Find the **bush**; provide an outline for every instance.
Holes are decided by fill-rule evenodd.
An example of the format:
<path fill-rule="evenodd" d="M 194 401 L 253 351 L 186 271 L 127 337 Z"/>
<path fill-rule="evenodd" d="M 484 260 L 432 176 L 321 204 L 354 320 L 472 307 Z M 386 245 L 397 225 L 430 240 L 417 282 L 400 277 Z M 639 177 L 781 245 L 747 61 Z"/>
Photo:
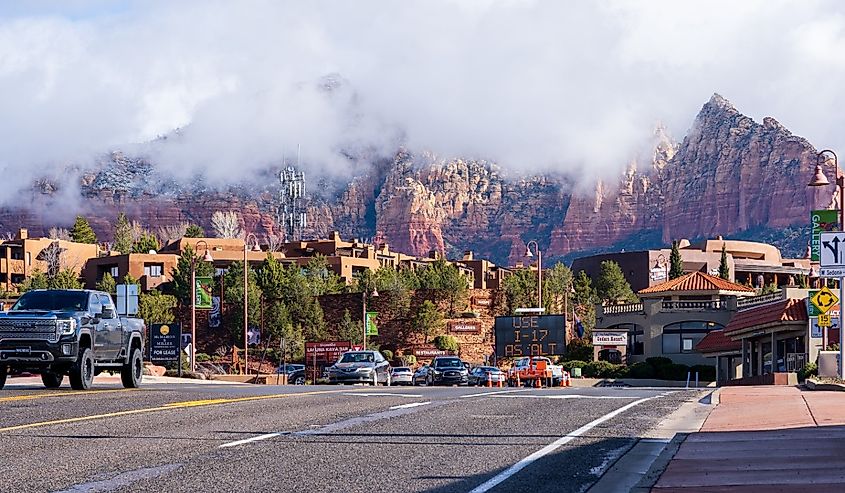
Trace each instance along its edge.
<path fill-rule="evenodd" d="M 705 365 L 695 365 L 690 367 L 691 375 L 691 379 L 694 379 L 697 371 L 698 373 L 700 381 L 706 381 L 711 382 L 716 380 L 716 370 L 715 366 Z"/>
<path fill-rule="evenodd" d="M 662 367 L 667 366 L 673 364 L 673 362 L 670 358 L 662 357 L 650 357 L 646 358 L 645 362 L 652 366 L 656 370 Z"/>
<path fill-rule="evenodd" d="M 389 350 L 386 349 L 381 351 L 382 354 L 387 361 L 392 361 L 394 357 L 393 351 Z"/>
<path fill-rule="evenodd" d="M 452 336 L 448 335 L 440 335 L 433 338 L 433 343 L 437 348 L 441 350 L 454 351 L 458 351 L 460 346 L 456 339 Z"/>
<path fill-rule="evenodd" d="M 199 363 L 211 361 L 211 357 L 208 354 L 204 353 L 197 353 L 196 355 L 196 359 L 197 363 Z"/>
<path fill-rule="evenodd" d="M 657 368 L 657 377 L 661 379 L 680 381 L 686 380 L 690 368 L 686 365 L 682 364 L 670 363 L 670 364 Z"/>
<path fill-rule="evenodd" d="M 571 360 L 578 361 L 592 361 L 594 352 L 592 344 L 588 339 L 575 339 L 571 340 L 567 346 L 567 350 L 565 355 L 561 357 L 562 362 Z"/>
<path fill-rule="evenodd" d="M 416 356 L 412 355 L 404 355 L 400 358 L 404 366 L 412 367 L 416 365 L 417 364 L 417 360 Z"/>
<path fill-rule="evenodd" d="M 582 368 L 582 375 L 589 378 L 621 378 L 628 375 L 628 369 L 626 365 L 617 365 L 604 361 L 595 361 L 585 364 Z"/>
<path fill-rule="evenodd" d="M 654 367 L 650 364 L 646 362 L 640 362 L 631 366 L 629 372 L 631 378 L 650 379 L 654 379 L 656 376 L 656 371 Z"/>
<path fill-rule="evenodd" d="M 816 363 L 807 363 L 806 365 L 797 372 L 798 380 L 803 382 L 807 377 L 814 376 L 818 376 L 818 368 Z"/>
<path fill-rule="evenodd" d="M 572 360 L 568 361 L 565 361 L 560 364 L 563 370 L 571 373 L 572 368 L 584 368 L 589 364 L 585 361 L 577 360 Z"/>

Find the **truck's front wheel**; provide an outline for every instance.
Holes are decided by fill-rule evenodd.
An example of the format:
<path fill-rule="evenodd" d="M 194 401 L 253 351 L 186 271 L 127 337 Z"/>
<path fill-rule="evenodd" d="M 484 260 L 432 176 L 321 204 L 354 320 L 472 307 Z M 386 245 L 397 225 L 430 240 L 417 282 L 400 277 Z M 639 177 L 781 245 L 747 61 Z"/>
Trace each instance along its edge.
<path fill-rule="evenodd" d="M 122 367 L 121 374 L 121 378 L 124 388 L 136 388 L 140 386 L 143 374 L 143 366 L 140 348 L 134 347 L 130 356 L 128 363 Z"/>
<path fill-rule="evenodd" d="M 69 373 L 71 387 L 76 390 L 86 390 L 90 388 L 92 384 L 94 375 L 94 363 L 93 354 L 90 348 L 83 348 L 76 363 L 72 367 Z"/>
<path fill-rule="evenodd" d="M 7 367 L 4 365 L 0 365 L 0 388 L 1 390 L 4 386 L 6 381 L 7 375 Z"/>
<path fill-rule="evenodd" d="M 50 389 L 59 388 L 63 382 L 64 376 L 63 374 L 49 371 L 46 371 L 41 374 L 42 381 L 45 387 Z"/>

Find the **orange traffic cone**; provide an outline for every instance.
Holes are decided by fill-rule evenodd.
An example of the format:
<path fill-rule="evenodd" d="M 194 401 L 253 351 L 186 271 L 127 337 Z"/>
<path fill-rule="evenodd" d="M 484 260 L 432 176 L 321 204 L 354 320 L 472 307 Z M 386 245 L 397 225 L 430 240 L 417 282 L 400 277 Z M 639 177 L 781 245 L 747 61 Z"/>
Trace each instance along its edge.
<path fill-rule="evenodd" d="M 490 388 L 492 387 L 492 374 L 488 372 L 487 375 L 487 387 Z"/>

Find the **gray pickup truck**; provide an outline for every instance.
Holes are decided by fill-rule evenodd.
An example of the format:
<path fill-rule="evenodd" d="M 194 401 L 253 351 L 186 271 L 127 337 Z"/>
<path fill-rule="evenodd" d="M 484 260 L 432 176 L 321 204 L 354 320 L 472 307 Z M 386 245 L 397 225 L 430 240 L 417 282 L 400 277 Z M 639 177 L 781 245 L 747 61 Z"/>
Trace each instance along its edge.
<path fill-rule="evenodd" d="M 58 290 L 35 290 L 24 293 L 8 312 L 0 313 L 0 390 L 4 385 L 9 371 L 40 373 L 44 385 L 48 388 L 61 387 L 65 374 L 69 376 L 71 387 L 78 390 L 89 389 L 95 375 L 103 371 L 120 372 L 124 388 L 134 388 L 140 385 L 143 372 L 142 359 L 146 324 L 141 319 L 120 317 L 116 314 L 115 305 L 108 293 L 88 290 Z"/>

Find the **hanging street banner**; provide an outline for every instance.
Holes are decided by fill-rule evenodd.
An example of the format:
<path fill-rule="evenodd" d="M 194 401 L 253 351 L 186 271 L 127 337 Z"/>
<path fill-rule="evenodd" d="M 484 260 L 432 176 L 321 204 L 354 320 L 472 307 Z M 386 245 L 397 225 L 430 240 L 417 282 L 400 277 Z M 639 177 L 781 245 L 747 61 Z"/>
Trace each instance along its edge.
<path fill-rule="evenodd" d="M 378 315 L 378 312 L 366 312 L 366 336 L 378 336 L 378 329 L 376 323 L 376 319 Z"/>
<path fill-rule="evenodd" d="M 177 323 L 169 324 L 150 324 L 149 354 L 149 359 L 153 362 L 172 362 L 179 361 L 181 334 L 181 326 Z"/>
<path fill-rule="evenodd" d="M 820 251 L 821 247 L 820 236 L 820 232 L 827 232 L 838 231 L 838 225 L 839 223 L 837 210 L 816 210 L 811 212 L 812 235 L 811 244 L 811 261 L 816 262 L 820 261 Z"/>
<path fill-rule="evenodd" d="M 195 294 L 195 309 L 204 309 L 211 310 L 213 307 L 213 288 L 214 286 L 212 277 L 196 277 Z"/>

